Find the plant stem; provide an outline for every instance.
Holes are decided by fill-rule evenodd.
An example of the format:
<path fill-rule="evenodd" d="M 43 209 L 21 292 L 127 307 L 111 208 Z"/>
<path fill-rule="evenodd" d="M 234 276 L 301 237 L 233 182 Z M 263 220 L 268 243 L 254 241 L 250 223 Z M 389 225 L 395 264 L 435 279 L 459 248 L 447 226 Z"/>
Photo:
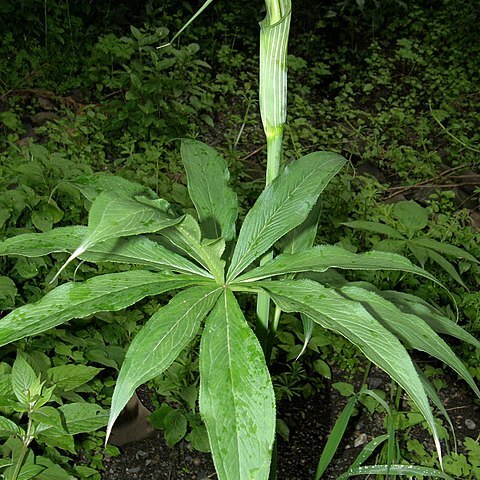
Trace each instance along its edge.
<path fill-rule="evenodd" d="M 28 421 L 27 431 L 25 435 L 22 439 L 22 446 L 14 469 L 13 476 L 8 480 L 17 480 L 19 474 L 23 465 L 28 449 L 28 447 L 31 442 L 33 438 L 31 434 L 33 423 L 30 417 Z"/>

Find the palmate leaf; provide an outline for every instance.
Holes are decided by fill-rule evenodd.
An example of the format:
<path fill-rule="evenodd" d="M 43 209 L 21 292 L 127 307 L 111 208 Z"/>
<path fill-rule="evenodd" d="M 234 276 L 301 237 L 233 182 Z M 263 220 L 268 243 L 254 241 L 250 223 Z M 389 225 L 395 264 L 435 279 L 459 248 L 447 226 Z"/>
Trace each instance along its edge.
<path fill-rule="evenodd" d="M 189 273 L 211 278 L 211 274 L 183 257 L 171 251 L 154 241 L 142 236 L 106 240 L 92 246 L 85 252 L 78 257 L 82 260 L 96 263 L 105 262 L 113 262 L 140 265 L 158 269 L 166 269 L 183 273 Z M 32 233 L 15 236 L 0 243 L 0 255 L 17 255 L 29 257 L 36 257 L 58 252 L 72 253 L 87 235 L 89 227 L 79 226 L 57 228 L 44 233 Z"/>
<path fill-rule="evenodd" d="M 268 476 L 275 432 L 275 402 L 272 384 L 262 349 L 256 337 L 248 325 L 236 300 L 230 290 L 225 289 L 211 313 L 207 319 L 202 337 L 200 353 L 200 394 L 199 399 L 200 411 L 207 429 L 212 453 L 217 473 L 221 480 L 266 480 Z"/>
<path fill-rule="evenodd" d="M 390 270 L 403 271 L 420 275 L 438 283 L 434 277 L 423 269 L 414 265 L 404 257 L 393 253 L 377 251 L 373 251 L 361 254 L 356 254 L 337 246 L 329 245 L 320 245 L 296 254 L 281 254 L 270 262 L 254 269 L 237 278 L 236 282 L 254 281 L 273 276 L 289 273 L 309 271 L 323 272 L 331 268 L 358 270 Z"/>
<path fill-rule="evenodd" d="M 142 270 L 133 270 L 127 272 L 108 274 L 95 277 L 81 283 L 69 282 L 54 289 L 37 302 L 20 307 L 15 310 L 0 320 L 0 346 L 18 340 L 27 336 L 35 335 L 54 327 L 74 318 L 82 318 L 103 311 L 118 311 L 131 305 L 148 296 L 159 294 L 169 290 L 188 286 L 196 282 L 191 277 L 169 273 L 154 273 Z"/>
<path fill-rule="evenodd" d="M 357 301 L 366 307 L 369 312 L 382 324 L 389 330 L 411 347 L 425 352 L 447 364 L 459 374 L 469 385 L 479 398 L 480 392 L 473 379 L 464 364 L 455 354 L 444 340 L 439 337 L 431 327 L 419 317 L 415 315 L 402 312 L 392 303 L 386 300 L 377 294 L 358 287 L 345 287 L 340 290 L 347 298 Z"/>
<path fill-rule="evenodd" d="M 236 277 L 253 261 L 268 250 L 275 242 L 304 221 L 315 204 L 320 194 L 334 175 L 342 168 L 346 160 L 338 154 L 327 152 L 316 152 L 296 160 L 286 167 L 284 171 L 267 186 L 247 215 L 241 229 L 226 280 L 231 281 Z"/>
<path fill-rule="evenodd" d="M 196 208 L 204 238 L 215 239 L 222 237 L 228 242 L 235 237 L 235 222 L 238 212 L 237 196 L 228 185 L 229 173 L 225 160 L 213 148 L 199 141 L 183 139 L 181 143 L 181 154 L 187 177 L 189 195 Z"/>
<path fill-rule="evenodd" d="M 282 281 L 259 282 L 255 284 L 266 290 L 283 311 L 290 312 L 299 312 L 310 316 L 316 322 L 325 328 L 333 330 L 345 337 L 354 344 L 364 353 L 366 357 L 386 372 L 409 394 L 425 418 L 432 432 L 439 456 L 441 459 L 441 448 L 435 423 L 424 388 L 406 349 L 394 335 L 384 327 L 359 303 L 344 298 L 338 293 L 315 282 L 308 280 L 286 280 Z"/>
<path fill-rule="evenodd" d="M 221 291 L 218 287 L 213 284 L 209 286 L 196 286 L 179 293 L 165 306 L 159 309 L 149 320 L 135 337 L 129 348 L 122 366 L 119 375 L 113 396 L 110 417 L 107 429 L 106 441 L 107 441 L 114 423 L 120 413 L 131 397 L 138 386 L 163 372 L 175 359 L 183 349 L 193 338 L 199 329 L 201 320 L 209 313 Z"/>

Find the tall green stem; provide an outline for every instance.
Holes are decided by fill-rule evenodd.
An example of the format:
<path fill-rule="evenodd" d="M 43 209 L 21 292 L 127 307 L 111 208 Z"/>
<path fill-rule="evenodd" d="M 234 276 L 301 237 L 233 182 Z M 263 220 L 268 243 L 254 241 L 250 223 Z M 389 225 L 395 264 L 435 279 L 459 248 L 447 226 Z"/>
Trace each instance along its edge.
<path fill-rule="evenodd" d="M 266 185 L 270 184 L 280 172 L 282 168 L 282 147 L 283 131 L 286 120 L 287 90 L 287 72 L 286 61 L 291 12 L 291 0 L 266 0 L 267 15 L 260 25 L 260 108 L 263 126 L 267 141 L 267 162 Z M 266 293 L 260 293 L 257 300 L 257 335 L 264 350 L 268 362 L 271 350 L 268 346 L 271 327 L 270 322 L 270 298 Z M 260 264 L 264 264 L 273 258 L 273 250 L 265 254 L 260 260 Z"/>

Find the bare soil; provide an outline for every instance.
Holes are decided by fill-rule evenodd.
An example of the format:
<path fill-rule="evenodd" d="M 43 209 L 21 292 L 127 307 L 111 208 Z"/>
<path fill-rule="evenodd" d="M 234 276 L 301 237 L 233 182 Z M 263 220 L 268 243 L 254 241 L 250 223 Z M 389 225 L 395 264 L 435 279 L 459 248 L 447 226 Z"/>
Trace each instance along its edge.
<path fill-rule="evenodd" d="M 328 386 L 325 390 L 308 399 L 296 398 L 291 402 L 282 401 L 278 406 L 279 417 L 285 421 L 290 430 L 290 437 L 288 442 L 282 439 L 278 439 L 278 480 L 313 480 L 320 455 L 335 421 L 348 400 Z M 194 480 L 217 479 L 211 455 L 193 451 L 189 442 L 183 441 L 173 448 L 169 448 L 164 441 L 162 432 L 156 431 L 147 440 L 129 443 L 121 449 L 122 455 L 107 460 L 103 480 Z M 348 469 L 365 444 L 376 436 L 384 433 L 383 416 L 379 413 L 369 414 L 366 409 L 361 409 L 357 415 L 352 419 L 338 452 L 328 470 L 322 478 L 326 480 L 333 480 Z M 476 438 L 480 429 L 480 408 L 473 398 L 473 394 L 463 382 L 450 378 L 447 387 L 439 393 L 456 429 L 458 447 L 461 452 L 463 439 L 467 436 Z M 389 379 L 380 371 L 373 369 L 368 383 L 375 388 L 389 390 Z M 430 450 L 434 450 L 433 443 L 428 432 L 418 426 L 409 433 L 419 440 Z"/>

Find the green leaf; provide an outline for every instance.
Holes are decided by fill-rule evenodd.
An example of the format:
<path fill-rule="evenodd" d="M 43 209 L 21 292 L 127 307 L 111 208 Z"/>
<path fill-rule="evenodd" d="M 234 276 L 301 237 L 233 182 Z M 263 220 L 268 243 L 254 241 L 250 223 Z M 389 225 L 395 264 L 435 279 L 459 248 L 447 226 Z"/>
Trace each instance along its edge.
<path fill-rule="evenodd" d="M 428 212 L 416 202 L 412 200 L 404 200 L 406 201 L 401 201 L 395 204 L 393 212 L 396 217 L 406 228 L 409 234 L 412 235 L 417 231 L 423 229 L 428 223 Z"/>
<path fill-rule="evenodd" d="M 445 473 L 435 469 L 413 465 L 375 465 L 371 466 L 360 466 L 350 470 L 341 476 L 341 480 L 346 479 L 352 476 L 361 475 L 405 475 L 412 479 L 412 475 L 419 475 L 427 477 L 441 478 L 445 480 L 455 480 Z"/>
<path fill-rule="evenodd" d="M 229 172 L 225 160 L 214 149 L 199 141 L 183 139 L 181 143 L 181 154 L 187 177 L 189 195 L 196 208 L 204 238 L 215 239 L 222 237 L 227 241 L 232 240 L 235 236 L 235 223 L 238 213 L 237 196 L 228 186 Z"/>
<path fill-rule="evenodd" d="M 372 440 L 364 447 L 351 466 L 350 465 L 349 471 L 339 476 L 336 480 L 346 480 L 350 476 L 348 472 L 353 471 L 361 465 L 371 456 L 375 449 L 389 438 L 389 434 L 385 434 L 376 437 Z"/>
<path fill-rule="evenodd" d="M 164 422 L 164 426 L 165 432 L 164 434 L 166 443 L 171 447 L 185 437 L 187 430 L 187 420 L 185 416 L 178 410 L 171 410 L 165 417 Z"/>
<path fill-rule="evenodd" d="M 81 283 L 70 282 L 54 289 L 37 302 L 23 306 L 15 310 L 0 320 L 0 346 L 28 336 L 35 335 L 65 322 L 73 318 L 82 318 L 101 311 L 118 311 L 135 303 L 147 296 L 156 295 L 166 291 L 191 285 L 194 281 L 189 277 L 167 273 L 155 273 L 139 270 L 134 270 L 126 272 L 98 276 Z"/>
<path fill-rule="evenodd" d="M 18 475 L 16 480 L 28 480 L 32 479 L 37 478 L 40 473 L 44 470 L 46 468 L 40 465 L 31 464 L 27 464 L 29 465 L 24 465 L 21 469 Z"/>
<path fill-rule="evenodd" d="M 71 435 L 90 432 L 94 431 L 106 425 L 109 417 L 109 411 L 104 409 L 98 405 L 84 402 L 86 403 L 70 403 L 57 407 L 64 420 L 67 431 Z"/>
<path fill-rule="evenodd" d="M 194 426 L 191 431 L 186 437 L 186 440 L 190 442 L 195 450 L 203 452 L 210 452 L 210 448 L 207 430 L 203 425 L 198 426 Z"/>
<path fill-rule="evenodd" d="M 101 172 L 90 175 L 84 175 L 75 179 L 75 181 L 68 182 L 77 188 L 78 188 L 87 199 L 93 202 L 98 195 L 105 191 L 109 191 L 118 192 L 125 196 L 130 197 L 137 195 L 147 195 L 153 198 L 157 197 L 153 191 L 142 185 L 125 179 L 121 177 L 107 173 Z"/>
<path fill-rule="evenodd" d="M 355 254 L 338 246 L 320 245 L 296 254 L 281 254 L 266 264 L 256 268 L 237 278 L 236 282 L 254 281 L 276 275 L 288 273 L 310 271 L 323 272 L 331 268 L 336 268 L 356 270 L 385 270 L 402 271 L 417 274 L 438 283 L 433 276 L 421 268 L 414 265 L 405 257 L 392 253 L 387 252 L 373 251 L 361 254 Z"/>
<path fill-rule="evenodd" d="M 46 468 L 35 478 L 38 480 L 76 480 L 74 476 L 71 475 L 59 465 L 55 463 L 48 458 L 40 456 L 36 456 L 36 463 Z"/>
<path fill-rule="evenodd" d="M 320 201 L 317 201 L 304 222 L 286 234 L 282 241 L 282 252 L 285 253 L 292 254 L 306 250 L 313 246 L 316 238 L 321 207 Z"/>
<path fill-rule="evenodd" d="M 319 196 L 330 180 L 342 167 L 346 160 L 339 155 L 328 152 L 316 152 L 303 157 L 287 166 L 284 171 L 267 186 L 247 215 L 240 231 L 239 236 L 228 273 L 227 280 L 230 281 L 236 277 L 257 258 L 264 253 L 278 240 L 294 228 L 304 222 Z"/>
<path fill-rule="evenodd" d="M 312 336 L 313 331 L 314 327 L 314 323 L 311 318 L 305 315 L 301 315 L 302 322 L 303 326 L 304 336 L 304 340 L 302 348 L 300 352 L 296 358 L 295 361 L 299 359 L 299 358 L 304 352 L 305 351 Z M 323 375 L 326 376 L 328 375 Z"/>
<path fill-rule="evenodd" d="M 311 316 L 313 320 L 325 328 L 335 331 L 348 339 L 360 349 L 368 359 L 384 370 L 392 378 L 409 394 L 425 418 L 432 432 L 439 456 L 441 459 L 441 449 L 435 422 L 428 401 L 425 391 L 408 353 L 398 339 L 378 322 L 360 303 L 346 299 L 336 292 L 317 283 L 309 280 L 286 280 L 282 281 L 258 282 L 271 296 L 281 309 L 287 312 L 298 312 Z"/>
<path fill-rule="evenodd" d="M 229 290 L 225 290 L 207 319 L 202 337 L 200 353 L 200 394 L 199 399 L 200 411 L 208 432 L 212 454 L 218 476 L 221 480 L 256 479 L 264 479 L 268 477 L 275 431 L 275 402 L 272 384 L 262 349 L 256 337 L 248 325 L 233 294 Z"/>
<path fill-rule="evenodd" d="M 435 251 L 467 260 L 473 263 L 479 263 L 479 260 L 469 253 L 462 249 L 458 247 L 442 242 L 429 238 L 417 238 L 410 240 L 410 242 Z"/>
<path fill-rule="evenodd" d="M 90 247 L 89 250 L 80 255 L 80 259 L 96 263 L 103 262 L 114 262 L 146 266 L 158 269 L 166 269 L 186 273 L 190 273 L 208 277 L 212 277 L 209 273 L 183 257 L 171 251 L 154 241 L 142 236 L 136 236 L 127 238 L 116 238 L 101 242 Z M 62 227 L 43 233 L 24 234 L 12 237 L 0 243 L 0 255 L 18 255 L 30 257 L 37 257 L 56 252 L 72 253 L 88 234 L 88 227 L 80 226 L 73 227 Z"/>
<path fill-rule="evenodd" d="M 225 262 L 220 258 L 225 247 L 225 243 L 223 239 L 206 242 L 201 242 L 201 232 L 198 224 L 191 215 L 186 215 L 179 223 L 172 227 L 161 231 L 160 234 L 175 248 L 185 253 L 193 258 L 211 273 L 219 283 L 223 283 Z"/>
<path fill-rule="evenodd" d="M 70 391 L 88 382 L 96 376 L 102 369 L 83 365 L 75 365 L 71 364 L 69 365 L 63 365 L 51 368 L 47 372 L 47 377 L 50 381 L 53 384 L 59 389 L 63 391 Z"/>
<path fill-rule="evenodd" d="M 428 257 L 436 263 L 442 268 L 455 280 L 466 289 L 467 289 L 466 285 L 465 285 L 460 276 L 451 263 L 447 261 L 444 257 L 432 250 L 428 250 Z"/>
<path fill-rule="evenodd" d="M 8 437 L 14 435 L 21 436 L 25 434 L 25 432 L 22 428 L 17 425 L 12 421 L 0 415 L 0 437 Z"/>
<path fill-rule="evenodd" d="M 33 369 L 21 355 L 17 355 L 17 356 L 12 368 L 12 375 L 11 377 L 13 392 L 20 403 L 29 405 L 31 393 L 30 390 L 39 383 L 38 377 Z"/>
<path fill-rule="evenodd" d="M 335 424 L 329 436 L 326 444 L 319 460 L 314 479 L 319 480 L 327 468 L 333 458 L 344 435 L 350 419 L 354 411 L 354 408 L 357 402 L 357 397 L 351 397 Z"/>
<path fill-rule="evenodd" d="M 12 307 L 15 305 L 15 297 L 17 293 L 17 289 L 15 283 L 9 278 L 5 276 L 0 276 L 0 310 L 4 310 L 4 309 Z"/>
<path fill-rule="evenodd" d="M 404 239 L 404 236 L 394 228 L 387 225 L 383 223 L 370 221 L 351 221 L 349 222 L 345 222 L 340 224 L 346 226 L 384 235 L 390 238 L 395 239 Z"/>
<path fill-rule="evenodd" d="M 37 257 L 57 252 L 62 252 L 69 253 L 76 249 L 88 232 L 88 228 L 81 226 L 74 226 L 70 227 L 61 227 L 42 233 L 31 233 L 19 235 L 9 238 L 0 243 L 0 255 L 19 255 L 29 257 Z"/>
<path fill-rule="evenodd" d="M 64 423 L 58 409 L 50 406 L 44 406 L 30 413 L 30 418 L 37 423 L 36 428 L 36 435 L 41 434 L 44 436 L 55 436 L 53 437 L 63 436 L 68 434 L 64 427 Z"/>
<path fill-rule="evenodd" d="M 56 276 L 74 259 L 78 257 L 94 245 L 102 241 L 140 234 L 157 232 L 181 221 L 183 217 L 172 217 L 166 210 L 165 201 L 160 199 L 155 201 L 140 197 L 132 198 L 127 198 L 111 191 L 104 191 L 96 197 L 90 209 L 87 235 L 65 263 Z"/>
<path fill-rule="evenodd" d="M 161 308 L 150 319 L 133 340 L 129 348 L 123 364 L 121 368 L 112 400 L 111 414 L 107 430 L 107 441 L 114 422 L 138 386 L 163 372 L 167 368 L 168 368 L 185 346 L 193 339 L 199 329 L 201 320 L 208 314 L 220 293 L 219 289 L 212 285 L 208 287 L 198 286 L 179 293 L 171 300 L 169 304 Z"/>
<path fill-rule="evenodd" d="M 455 354 L 442 338 L 438 336 L 432 328 L 424 321 L 420 317 L 402 312 L 392 303 L 386 300 L 379 295 L 361 288 L 348 286 L 341 289 L 341 292 L 345 294 L 347 298 L 358 302 L 365 306 L 370 313 L 389 330 L 405 342 L 411 347 L 425 352 L 442 361 L 453 369 L 467 382 L 479 398 L 480 392 L 468 370 L 463 363 Z"/>
<path fill-rule="evenodd" d="M 456 435 L 454 427 L 450 417 L 437 392 L 433 386 L 430 382 L 425 374 L 415 362 L 416 370 L 427 394 L 431 401 L 445 418 L 450 428 L 453 439 L 453 445 L 457 445 Z"/>
<path fill-rule="evenodd" d="M 441 315 L 435 310 L 424 302 L 419 298 L 412 295 L 401 292 L 389 291 L 383 291 L 380 295 L 396 304 L 399 309 L 407 313 L 411 313 L 417 315 L 430 325 L 435 332 L 452 336 L 472 345 L 477 348 L 480 348 L 480 342 L 472 335 L 451 320 Z"/>

